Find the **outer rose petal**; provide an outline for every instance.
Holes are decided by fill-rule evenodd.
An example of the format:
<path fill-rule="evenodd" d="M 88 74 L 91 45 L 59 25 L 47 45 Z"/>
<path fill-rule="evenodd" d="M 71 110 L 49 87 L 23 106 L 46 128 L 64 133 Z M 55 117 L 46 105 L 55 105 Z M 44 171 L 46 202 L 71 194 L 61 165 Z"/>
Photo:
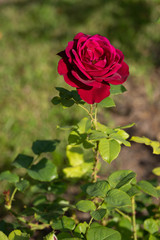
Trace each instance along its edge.
<path fill-rule="evenodd" d="M 96 87 L 92 87 L 92 88 L 88 90 L 80 88 L 77 89 L 78 93 L 83 100 L 89 104 L 92 104 L 101 102 L 102 100 L 110 95 L 110 86 L 107 84 L 101 84 L 101 87 L 97 88 Z"/>
<path fill-rule="evenodd" d="M 58 64 L 58 73 L 61 75 L 63 75 L 67 73 L 68 71 L 67 67 L 63 59 L 61 59 Z"/>

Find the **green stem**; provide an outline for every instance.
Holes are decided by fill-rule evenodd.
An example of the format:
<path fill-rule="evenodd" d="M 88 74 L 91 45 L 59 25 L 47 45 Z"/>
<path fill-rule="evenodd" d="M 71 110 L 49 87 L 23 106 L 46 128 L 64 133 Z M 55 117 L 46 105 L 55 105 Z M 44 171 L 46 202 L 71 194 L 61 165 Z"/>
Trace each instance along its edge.
<path fill-rule="evenodd" d="M 96 182 L 97 180 L 98 167 L 99 159 L 98 145 L 98 141 L 96 144 L 95 153 L 95 161 L 93 169 L 93 174 L 92 172 L 93 178 L 93 182 Z"/>
<path fill-rule="evenodd" d="M 117 208 L 115 209 L 116 211 L 117 212 L 121 215 L 127 219 L 131 222 L 132 222 L 130 217 L 118 209 Z"/>
<path fill-rule="evenodd" d="M 134 195 L 131 199 L 132 207 L 132 218 L 133 232 L 133 236 L 134 240 L 137 240 L 137 236 L 136 225 L 136 217 L 135 204 L 135 200 Z"/>
<path fill-rule="evenodd" d="M 92 115 L 88 110 L 88 109 L 83 106 L 79 104 L 77 105 L 87 112 L 91 119 L 94 125 L 94 119 Z"/>
<path fill-rule="evenodd" d="M 96 182 L 97 180 L 98 167 L 99 159 L 98 145 L 98 141 L 96 142 L 95 153 L 95 161 L 93 171 L 93 182 Z M 96 104 L 95 108 L 94 117 L 94 121 L 95 131 L 97 128 L 97 112 L 98 108 L 97 110 L 98 105 Z"/>
<path fill-rule="evenodd" d="M 14 198 L 15 194 L 16 193 L 18 189 L 16 187 L 13 192 L 7 205 L 6 206 L 7 209 L 10 210 L 12 206 L 12 202 Z"/>

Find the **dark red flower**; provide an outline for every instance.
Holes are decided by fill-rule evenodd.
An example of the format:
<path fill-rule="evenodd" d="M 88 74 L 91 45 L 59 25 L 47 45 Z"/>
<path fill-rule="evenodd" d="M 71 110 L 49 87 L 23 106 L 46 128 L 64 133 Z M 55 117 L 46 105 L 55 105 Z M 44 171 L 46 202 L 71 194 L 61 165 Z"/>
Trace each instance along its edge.
<path fill-rule="evenodd" d="M 74 37 L 73 41 L 69 42 L 65 50 L 57 54 L 63 58 L 59 61 L 58 68 L 58 73 L 63 76 L 66 83 L 73 87 L 76 87 L 79 95 L 84 101 L 90 104 L 97 103 L 101 102 L 102 100 L 110 95 L 110 84 L 116 85 L 124 83 L 126 81 L 129 74 L 129 69 L 128 65 L 124 61 L 124 56 L 122 52 L 118 49 L 116 49 L 112 46 L 107 38 L 97 34 L 92 36 L 81 33 L 79 33 Z"/>

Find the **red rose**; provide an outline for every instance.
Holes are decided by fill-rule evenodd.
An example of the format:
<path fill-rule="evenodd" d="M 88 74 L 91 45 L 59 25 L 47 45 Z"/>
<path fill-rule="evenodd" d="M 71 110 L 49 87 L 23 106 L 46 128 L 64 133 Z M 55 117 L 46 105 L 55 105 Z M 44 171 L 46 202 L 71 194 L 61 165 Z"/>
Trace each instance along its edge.
<path fill-rule="evenodd" d="M 70 85 L 77 88 L 78 93 L 82 99 L 86 102 L 90 104 L 97 103 L 101 102 L 102 100 L 110 95 L 110 84 L 116 85 L 121 84 L 126 81 L 129 74 L 129 68 L 127 64 L 123 61 L 124 57 L 123 53 L 118 49 L 116 49 L 112 46 L 107 38 L 100 35 L 87 35 L 82 33 L 78 33 L 74 38 L 73 41 L 69 42 L 65 50 L 57 54 L 63 58 L 59 61 L 58 68 L 58 73 L 64 76 L 64 80 Z"/>

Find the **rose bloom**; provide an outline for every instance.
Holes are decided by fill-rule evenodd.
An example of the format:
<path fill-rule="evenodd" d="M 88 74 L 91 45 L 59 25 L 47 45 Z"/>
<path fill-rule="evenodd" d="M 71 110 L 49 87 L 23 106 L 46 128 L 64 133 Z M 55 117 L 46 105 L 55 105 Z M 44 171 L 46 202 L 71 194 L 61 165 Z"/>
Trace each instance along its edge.
<path fill-rule="evenodd" d="M 57 54 L 62 57 L 58 64 L 58 73 L 63 76 L 66 83 L 73 87 L 77 88 L 78 93 L 82 99 L 86 102 L 90 104 L 98 103 L 110 95 L 110 84 L 117 85 L 124 83 L 126 81 L 129 74 L 129 69 L 128 65 L 124 61 L 124 56 L 122 52 L 118 49 L 111 45 L 107 38 L 97 34 L 92 36 L 81 33 L 78 33 L 73 40 L 69 42 L 65 50 Z"/>

